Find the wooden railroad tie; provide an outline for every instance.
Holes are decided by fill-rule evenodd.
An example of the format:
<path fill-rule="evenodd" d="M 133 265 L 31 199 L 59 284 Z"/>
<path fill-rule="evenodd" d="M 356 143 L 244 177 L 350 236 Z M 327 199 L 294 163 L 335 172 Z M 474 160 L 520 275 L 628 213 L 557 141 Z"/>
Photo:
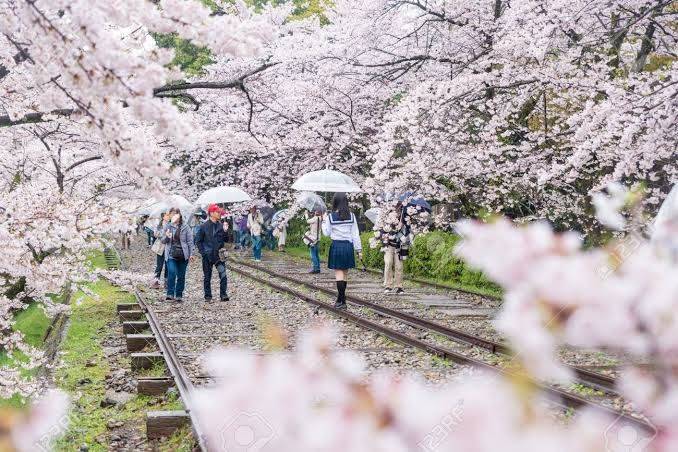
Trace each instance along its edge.
<path fill-rule="evenodd" d="M 147 321 L 128 321 L 123 323 L 123 334 L 138 334 L 142 333 L 148 329 L 149 325 Z"/>
<path fill-rule="evenodd" d="M 129 311 L 119 311 L 118 313 L 121 320 L 124 321 L 145 320 L 145 314 L 143 311 L 139 310 L 131 310 Z"/>
<path fill-rule="evenodd" d="M 165 394 L 169 388 L 176 386 L 173 377 L 143 377 L 137 379 L 137 390 L 138 394 L 153 396 L 161 396 Z"/>
<path fill-rule="evenodd" d="M 153 367 L 158 363 L 164 363 L 164 358 L 162 354 L 157 352 L 146 353 L 140 352 L 135 353 L 130 354 L 131 367 L 132 371 L 137 371 L 143 369 L 148 369 Z"/>
<path fill-rule="evenodd" d="M 190 424 L 190 416 L 186 411 L 180 410 L 174 411 L 148 411 L 146 417 L 146 424 L 147 438 L 150 440 L 154 440 L 165 437 L 170 437 L 177 429 Z"/>
<path fill-rule="evenodd" d="M 137 303 L 118 303 L 116 307 L 117 312 L 124 311 L 130 311 L 139 310 L 141 309 L 139 304 Z"/>
<path fill-rule="evenodd" d="M 131 353 L 132 352 L 138 352 L 150 345 L 150 346 L 156 347 L 157 345 L 156 337 L 151 334 L 127 334 L 125 337 L 126 341 L 127 351 Z"/>

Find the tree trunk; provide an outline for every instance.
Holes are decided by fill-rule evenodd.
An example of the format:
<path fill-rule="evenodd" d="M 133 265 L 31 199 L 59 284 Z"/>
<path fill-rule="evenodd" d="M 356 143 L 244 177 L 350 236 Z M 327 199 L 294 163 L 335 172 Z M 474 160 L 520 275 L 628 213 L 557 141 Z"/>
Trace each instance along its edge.
<path fill-rule="evenodd" d="M 633 72 L 641 72 L 645 65 L 647 58 L 653 47 L 653 37 L 655 30 L 655 24 L 652 20 L 648 25 L 645 31 L 644 35 L 642 39 L 642 43 L 634 62 Z"/>

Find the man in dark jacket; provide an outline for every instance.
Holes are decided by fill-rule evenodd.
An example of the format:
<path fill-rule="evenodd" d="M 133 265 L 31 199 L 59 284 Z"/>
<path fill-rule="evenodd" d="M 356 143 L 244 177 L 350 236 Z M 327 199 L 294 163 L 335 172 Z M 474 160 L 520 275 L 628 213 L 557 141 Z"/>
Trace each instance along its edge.
<path fill-rule="evenodd" d="M 208 207 L 209 220 L 202 224 L 199 228 L 196 235 L 196 244 L 202 256 L 202 263 L 204 278 L 204 295 L 206 303 L 212 301 L 211 281 L 213 266 L 217 269 L 220 281 L 220 301 L 226 301 L 230 300 L 227 294 L 227 277 L 225 263 L 220 254 L 220 250 L 223 248 L 226 241 L 226 232 L 228 223 L 221 223 L 221 210 L 217 205 L 213 204 Z"/>

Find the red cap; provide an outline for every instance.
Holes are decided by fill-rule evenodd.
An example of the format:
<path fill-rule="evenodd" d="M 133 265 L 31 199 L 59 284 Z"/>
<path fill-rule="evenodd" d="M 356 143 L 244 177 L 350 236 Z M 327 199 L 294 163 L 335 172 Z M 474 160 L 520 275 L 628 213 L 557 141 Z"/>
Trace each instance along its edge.
<path fill-rule="evenodd" d="M 208 207 L 208 211 L 207 209 L 208 214 L 210 214 L 214 212 L 221 212 L 222 210 L 218 205 L 214 204 L 210 204 Z"/>

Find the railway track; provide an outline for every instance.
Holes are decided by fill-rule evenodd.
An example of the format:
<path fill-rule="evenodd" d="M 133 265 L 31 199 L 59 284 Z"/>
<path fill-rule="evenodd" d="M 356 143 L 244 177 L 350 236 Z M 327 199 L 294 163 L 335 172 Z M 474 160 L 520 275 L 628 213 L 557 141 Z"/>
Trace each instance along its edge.
<path fill-rule="evenodd" d="M 231 271 L 303 300 L 357 325 L 386 336 L 394 341 L 460 364 L 468 365 L 494 373 L 498 373 L 508 378 L 528 378 L 532 384 L 551 397 L 556 404 L 564 408 L 592 407 L 611 416 L 621 418 L 625 422 L 650 431 L 652 427 L 642 419 L 617 411 L 574 394 L 498 367 L 478 359 L 473 358 L 445 346 L 420 339 L 414 336 L 372 320 L 363 315 L 336 309 L 331 303 L 322 301 L 310 294 L 290 287 L 289 283 L 332 296 L 337 293 L 330 289 L 279 273 L 263 266 L 237 259 L 231 259 L 229 267 Z M 398 320 L 411 327 L 427 329 L 455 341 L 483 348 L 493 353 L 508 353 L 508 349 L 504 345 L 492 342 L 401 311 L 396 310 L 370 301 L 355 295 L 347 295 L 347 302 L 368 308 L 382 316 Z M 604 375 L 578 368 L 572 368 L 578 378 L 590 385 L 600 388 L 608 392 L 614 392 L 614 380 Z M 263 275 L 254 274 L 260 271 Z"/>
<path fill-rule="evenodd" d="M 437 333 L 452 341 L 479 347 L 495 354 L 499 354 L 510 357 L 512 353 L 511 349 L 503 344 L 486 339 L 433 321 L 368 300 L 363 297 L 349 293 L 346 297 L 348 302 L 355 305 L 366 307 L 383 316 L 400 320 L 413 327 Z M 617 394 L 615 378 L 575 366 L 566 366 L 572 371 L 579 381 L 604 392 Z M 231 260 L 238 264 L 267 274 L 294 284 L 300 285 L 312 290 L 321 292 L 331 296 L 337 296 L 337 291 L 272 270 L 264 266 L 241 260 Z"/>
<path fill-rule="evenodd" d="M 471 335 L 387 306 L 382 306 L 352 294 L 347 301 L 388 320 L 387 324 L 364 315 L 334 309 L 331 303 L 320 300 L 312 291 L 326 296 L 335 296 L 335 291 L 304 281 L 295 281 L 292 277 L 239 260 L 230 259 L 229 271 L 241 277 L 236 279 L 232 302 L 207 305 L 197 297 L 198 286 L 193 281 L 188 287 L 195 287 L 191 300 L 180 305 L 168 305 L 153 294 L 149 297 L 145 291 L 137 293 L 137 299 L 154 339 L 149 348 L 157 349 L 164 360 L 188 414 L 193 432 L 200 450 L 206 451 L 210 449 L 194 411 L 191 396 L 196 387 L 214 381 L 212 377 L 200 371 L 199 356 L 211 346 L 224 342 L 224 338 L 231 335 L 237 338 L 235 342 L 230 340 L 226 343 L 239 343 L 253 349 L 253 353 L 267 353 L 258 349 L 257 335 L 254 329 L 249 333 L 232 333 L 233 326 L 251 320 L 250 313 L 241 311 L 252 302 L 247 301 L 239 302 L 238 288 L 249 284 L 249 288 L 265 286 L 304 302 L 311 307 L 299 314 L 298 319 L 312 317 L 313 308 L 318 308 L 346 322 L 342 328 L 347 334 L 345 340 L 351 343 L 353 337 L 367 335 L 358 331 L 368 331 L 374 335 L 365 351 L 382 357 L 388 354 L 399 356 L 406 352 L 421 362 L 426 355 L 461 364 L 459 368 L 474 367 L 502 374 L 509 378 L 516 378 L 515 374 L 464 354 L 448 346 L 426 341 L 404 331 L 410 328 L 432 331 L 437 335 L 454 338 L 457 343 L 481 349 L 489 353 L 500 353 L 508 351 L 504 345 Z M 645 421 L 551 386 L 533 381 L 535 385 L 551 397 L 556 405 L 565 408 L 591 407 L 621 419 L 626 423 L 645 429 L 651 428 Z M 273 293 L 265 297 L 258 293 L 259 300 L 270 297 L 270 303 L 256 308 L 265 311 L 278 306 L 287 311 L 305 305 L 296 303 Z M 216 313 L 223 313 L 230 325 L 207 317 Z M 194 353 L 186 353 L 183 343 L 200 344 Z M 300 321 L 292 319 L 294 323 L 288 330 L 300 328 Z M 607 391 L 609 382 L 603 379 L 599 386 Z M 197 279 L 200 271 L 194 268 L 192 276 Z M 134 258 L 129 260 L 132 266 L 140 266 Z M 195 334 L 201 329 L 208 330 L 209 334 Z M 288 287 L 291 285 L 299 286 L 304 290 Z M 384 343 L 377 340 L 381 337 L 386 338 Z M 417 355 L 407 350 L 419 350 Z M 387 349 L 386 343 L 394 344 Z"/>
<path fill-rule="evenodd" d="M 136 290 L 134 295 L 137 302 L 142 311 L 154 338 L 154 342 L 147 345 L 156 345 L 163 358 L 166 366 L 172 378 L 184 406 L 185 410 L 189 417 L 191 426 L 198 450 L 205 452 L 209 451 L 205 435 L 194 409 L 192 395 L 195 389 L 186 369 L 182 364 L 172 344 L 164 330 L 154 309 L 146 300 L 144 295 Z M 106 248 L 103 253 L 108 269 L 121 269 L 124 263 L 116 248 Z"/>

